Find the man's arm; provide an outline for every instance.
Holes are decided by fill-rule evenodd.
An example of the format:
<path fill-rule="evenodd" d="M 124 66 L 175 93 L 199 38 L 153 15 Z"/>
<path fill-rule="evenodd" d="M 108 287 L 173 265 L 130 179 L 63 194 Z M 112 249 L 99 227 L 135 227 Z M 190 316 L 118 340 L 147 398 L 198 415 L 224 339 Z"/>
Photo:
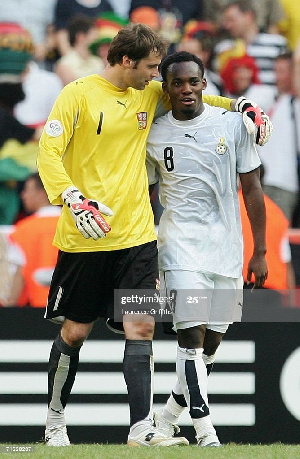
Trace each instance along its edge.
<path fill-rule="evenodd" d="M 267 265 L 265 257 L 266 251 L 266 217 L 263 193 L 260 181 L 259 168 L 248 173 L 240 174 L 240 179 L 244 201 L 252 231 L 254 246 L 253 254 L 248 265 L 247 282 L 250 283 L 252 274 L 254 274 L 254 288 L 259 288 L 263 286 L 268 274 Z"/>

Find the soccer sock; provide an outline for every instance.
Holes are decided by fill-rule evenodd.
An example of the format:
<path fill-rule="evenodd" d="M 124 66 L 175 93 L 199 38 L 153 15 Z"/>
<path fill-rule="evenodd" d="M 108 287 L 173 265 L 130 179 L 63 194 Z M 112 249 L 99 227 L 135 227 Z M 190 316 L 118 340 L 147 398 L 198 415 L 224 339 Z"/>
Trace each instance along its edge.
<path fill-rule="evenodd" d="M 148 340 L 126 340 L 125 347 L 123 365 L 124 376 L 127 387 L 129 401 L 130 415 L 130 428 L 141 421 L 150 426 L 152 421 L 151 416 L 153 392 L 152 391 L 153 361 L 152 346 L 152 341 Z"/>
<path fill-rule="evenodd" d="M 212 424 L 209 413 L 207 391 L 207 371 L 202 356 L 203 352 L 203 348 L 193 349 L 187 349 L 178 347 L 177 353 L 176 368 L 178 378 L 187 403 L 192 420 L 196 431 L 196 436 L 197 440 L 209 433 L 215 433 L 215 430 Z"/>
<path fill-rule="evenodd" d="M 81 346 L 77 347 L 71 347 L 64 342 L 60 334 L 59 334 L 53 343 L 49 360 L 48 383 L 48 412 L 46 426 L 57 425 L 61 423 L 65 423 L 64 416 L 64 409 L 68 400 L 75 378 L 78 366 L 79 357 L 79 353 Z"/>
<path fill-rule="evenodd" d="M 182 392 L 179 380 L 177 380 L 176 384 L 173 390 L 162 411 L 162 415 L 169 421 L 172 423 L 178 423 L 178 419 L 184 410 L 187 405 L 185 398 Z M 208 377 L 211 372 L 214 362 L 216 358 L 216 354 L 209 356 L 203 353 L 202 356 L 205 365 L 206 365 L 207 375 Z"/>
<path fill-rule="evenodd" d="M 179 417 L 187 406 L 178 378 L 176 384 L 162 411 L 162 414 L 169 422 L 177 424 Z"/>
<path fill-rule="evenodd" d="M 203 360 L 206 366 L 207 374 L 207 376 L 209 376 L 212 370 L 214 362 L 215 362 L 216 357 L 216 353 L 212 355 L 209 356 L 203 353 Z"/>

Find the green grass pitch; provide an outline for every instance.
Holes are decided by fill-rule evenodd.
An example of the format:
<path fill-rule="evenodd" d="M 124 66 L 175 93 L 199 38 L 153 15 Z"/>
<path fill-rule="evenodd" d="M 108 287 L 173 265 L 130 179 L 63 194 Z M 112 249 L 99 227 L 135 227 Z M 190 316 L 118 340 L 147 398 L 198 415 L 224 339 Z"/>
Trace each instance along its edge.
<path fill-rule="evenodd" d="M 220 448 L 199 448 L 194 445 L 186 447 L 127 447 L 126 445 L 80 444 L 67 447 L 49 447 L 39 444 L 22 445 L 0 444 L 0 457 L 10 459 L 14 458 L 39 459 L 56 459 L 60 458 L 65 459 L 149 459 L 181 459 L 185 458 L 192 459 L 205 459 L 209 458 L 218 459 L 293 459 L 300 458 L 300 445 L 285 445 L 281 444 L 263 445 L 239 445 L 233 444 L 225 445 Z M 30 452 L 23 452 L 18 450 L 29 446 L 34 450 Z"/>

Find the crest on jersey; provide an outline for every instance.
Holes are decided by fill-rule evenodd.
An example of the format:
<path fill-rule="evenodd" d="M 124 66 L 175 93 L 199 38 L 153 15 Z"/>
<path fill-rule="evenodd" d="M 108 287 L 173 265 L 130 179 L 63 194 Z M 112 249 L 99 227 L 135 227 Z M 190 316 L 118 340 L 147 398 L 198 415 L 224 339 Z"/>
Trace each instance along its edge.
<path fill-rule="evenodd" d="M 138 112 L 137 115 L 138 125 L 138 129 L 141 130 L 146 129 L 147 125 L 147 112 Z"/>
<path fill-rule="evenodd" d="M 217 144 L 215 151 L 220 155 L 224 155 L 227 150 L 227 146 L 225 144 L 225 140 L 227 139 L 223 138 L 220 138 L 218 145 Z"/>

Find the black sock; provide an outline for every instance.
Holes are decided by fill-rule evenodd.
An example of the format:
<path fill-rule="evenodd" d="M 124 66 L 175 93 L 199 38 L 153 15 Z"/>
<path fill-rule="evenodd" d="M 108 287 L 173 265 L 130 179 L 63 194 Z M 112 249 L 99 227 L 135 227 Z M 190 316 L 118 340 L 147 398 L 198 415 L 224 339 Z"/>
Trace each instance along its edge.
<path fill-rule="evenodd" d="M 75 378 L 78 366 L 80 346 L 76 347 L 71 347 L 65 343 L 59 334 L 53 343 L 49 360 L 48 383 L 48 404 L 50 408 L 56 411 L 59 411 L 65 407 L 69 397 Z"/>
<path fill-rule="evenodd" d="M 126 340 L 124 353 L 123 368 L 124 376 L 127 387 L 130 411 L 130 427 L 136 423 L 145 419 L 149 416 L 152 404 L 152 374 L 153 370 L 152 353 L 152 341 L 134 340 Z"/>
<path fill-rule="evenodd" d="M 172 391 L 172 395 L 177 404 L 181 406 L 182 407 L 187 407 L 187 404 L 185 398 L 183 394 L 179 394 L 179 395 L 177 394 Z"/>

